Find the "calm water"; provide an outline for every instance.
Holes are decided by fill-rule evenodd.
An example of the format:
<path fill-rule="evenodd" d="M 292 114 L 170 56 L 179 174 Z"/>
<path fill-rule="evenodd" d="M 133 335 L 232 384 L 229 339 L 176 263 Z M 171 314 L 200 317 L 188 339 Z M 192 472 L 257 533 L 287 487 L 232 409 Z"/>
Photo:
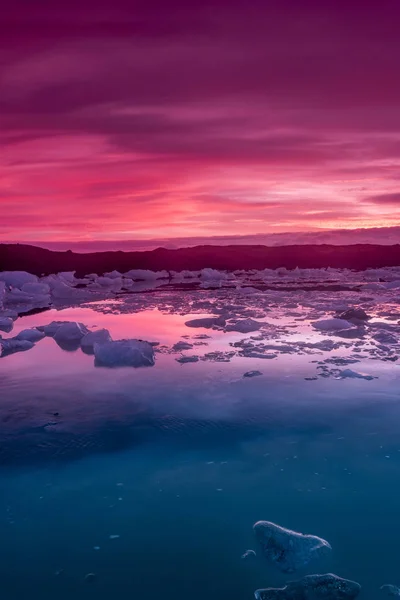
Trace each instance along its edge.
<path fill-rule="evenodd" d="M 106 369 L 95 367 L 93 357 L 80 351 L 65 351 L 51 338 L 44 338 L 31 350 L 0 359 L 1 418 L 0 475 L 0 563 L 3 600 L 93 598 L 202 599 L 250 599 L 257 588 L 284 584 L 286 578 L 258 557 L 252 561 L 240 560 L 245 549 L 256 548 L 251 525 L 260 518 L 327 539 L 333 547 L 332 557 L 302 573 L 331 572 L 358 581 L 363 586 L 362 597 L 373 600 L 384 594 L 378 590 L 383 583 L 400 583 L 398 545 L 400 537 L 399 498 L 400 489 L 399 368 L 393 360 L 393 349 L 380 350 L 372 340 L 374 321 L 398 328 L 393 316 L 394 308 L 380 305 L 380 313 L 391 314 L 391 322 L 376 314 L 368 334 L 361 339 L 341 339 L 312 330 L 310 319 L 324 314 L 320 296 L 292 307 L 276 303 L 260 318 L 271 327 L 256 344 L 291 346 L 272 359 L 241 357 L 241 340 L 259 336 L 259 332 L 245 334 L 187 327 L 184 321 L 211 313 L 205 291 L 202 300 L 172 297 L 131 300 L 131 304 L 108 303 L 48 312 L 18 319 L 9 337 L 27 328 L 57 320 L 77 320 L 90 327 L 107 327 L 114 339 L 135 337 L 158 342 L 155 367 Z M 179 364 L 171 346 L 182 339 L 196 345 L 184 354 L 200 356 L 197 363 Z M 337 370 L 348 368 L 377 377 L 372 380 L 338 378 Z M 258 301 L 241 302 L 240 316 L 261 308 Z M 311 345 L 329 339 L 341 344 L 330 352 Z M 244 379 L 244 372 L 259 369 L 263 375 Z M 338 359 L 359 361 L 338 367 Z M 88 572 L 96 575 L 94 581 L 84 581 Z M 344 304 L 355 300 L 344 296 Z"/>

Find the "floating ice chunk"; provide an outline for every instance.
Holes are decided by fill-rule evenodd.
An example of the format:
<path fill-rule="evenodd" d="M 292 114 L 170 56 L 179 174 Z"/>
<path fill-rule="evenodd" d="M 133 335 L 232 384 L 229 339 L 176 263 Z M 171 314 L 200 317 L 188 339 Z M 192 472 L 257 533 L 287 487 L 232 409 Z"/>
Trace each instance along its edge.
<path fill-rule="evenodd" d="M 13 328 L 13 319 L 9 317 L 0 317 L 0 331 L 5 331 L 3 332 L 9 333 Z"/>
<path fill-rule="evenodd" d="M 111 278 L 112 277 L 99 276 L 94 282 L 101 286 L 105 288 L 110 287 L 121 287 L 122 285 L 122 277 L 116 278 L 117 277 Z"/>
<path fill-rule="evenodd" d="M 246 560 L 257 557 L 256 556 L 256 552 L 254 550 L 248 549 L 250 550 L 246 550 L 242 555 L 241 558 L 245 560 Z"/>
<path fill-rule="evenodd" d="M 215 316 L 213 317 L 208 317 L 195 319 L 185 322 L 185 325 L 189 327 L 197 328 L 201 327 L 206 328 L 211 328 L 215 326 L 223 326 L 226 324 L 226 320 L 221 316 Z"/>
<path fill-rule="evenodd" d="M 49 285 L 45 283 L 28 282 L 24 284 L 23 284 L 20 290 L 34 296 L 40 295 L 38 296 L 49 294 L 50 290 L 50 286 Z"/>
<path fill-rule="evenodd" d="M 58 273 L 58 277 L 63 280 L 70 284 L 76 283 L 75 282 L 75 271 L 68 271 L 66 272 L 60 272 Z"/>
<path fill-rule="evenodd" d="M 31 328 L 33 329 L 26 329 L 19 332 L 15 337 L 16 340 L 27 340 L 34 343 L 44 338 L 45 337 L 45 333 L 35 328 Z"/>
<path fill-rule="evenodd" d="M 391 584 L 385 584 L 380 587 L 380 590 L 386 593 L 387 595 L 392 596 L 400 596 L 400 589 L 398 586 Z"/>
<path fill-rule="evenodd" d="M 147 342 L 141 340 L 131 339 L 129 340 L 123 340 L 106 342 L 101 344 L 95 342 L 94 347 L 95 362 L 96 366 L 114 367 L 125 366 L 141 367 L 142 366 L 154 366 L 155 360 L 153 346 Z"/>
<path fill-rule="evenodd" d="M 278 355 L 274 353 L 264 353 L 251 350 L 245 350 L 242 355 L 242 356 L 246 358 L 267 359 L 272 359 L 277 358 Z"/>
<path fill-rule="evenodd" d="M 94 354 L 94 344 L 96 343 L 100 344 L 112 341 L 111 335 L 107 329 L 100 329 L 96 331 L 91 331 L 84 335 L 80 341 L 81 347 L 84 352 L 88 354 Z"/>
<path fill-rule="evenodd" d="M 202 280 L 213 281 L 224 281 L 228 279 L 230 276 L 226 273 L 210 268 L 203 268 L 200 273 L 200 277 Z"/>
<path fill-rule="evenodd" d="M 344 319 L 336 318 L 329 319 L 325 319 L 318 321 L 314 321 L 312 324 L 313 327 L 321 331 L 337 331 L 352 328 L 353 324 Z"/>
<path fill-rule="evenodd" d="M 381 344 L 397 344 L 398 342 L 397 338 L 392 334 L 389 332 L 383 331 L 379 331 L 379 332 L 373 335 L 372 338 L 377 341 Z"/>
<path fill-rule="evenodd" d="M 0 280 L 0 310 L 2 309 L 4 300 L 5 298 L 6 287 L 5 286 L 5 282 Z"/>
<path fill-rule="evenodd" d="M 44 332 L 45 335 L 49 337 L 53 337 L 60 326 L 68 322 L 64 321 L 52 321 L 51 323 L 43 326 L 39 326 L 36 328 L 40 331 Z"/>
<path fill-rule="evenodd" d="M 361 586 L 356 582 L 344 579 L 330 573 L 326 574 L 322 574 L 308 575 L 296 581 L 290 581 L 282 588 L 273 588 L 259 589 L 254 593 L 256 600 L 352 600 L 358 596 L 361 590 Z"/>
<path fill-rule="evenodd" d="M 0 273 L 0 280 L 5 282 L 6 287 L 7 286 L 21 288 L 24 284 L 30 282 L 35 283 L 39 280 L 37 276 L 24 271 L 4 271 Z"/>
<path fill-rule="evenodd" d="M 135 280 L 143 280 L 168 279 L 170 274 L 166 270 L 153 272 L 155 271 L 140 269 L 133 269 L 123 274 L 126 277 Z"/>
<path fill-rule="evenodd" d="M 193 348 L 193 344 L 183 341 L 178 341 L 180 342 L 175 343 L 173 347 L 171 348 L 175 351 L 179 351 L 186 350 Z"/>
<path fill-rule="evenodd" d="M 370 319 L 371 318 L 363 309 L 359 308 L 350 308 L 339 315 L 339 318 L 342 319 L 349 321 L 353 321 L 357 323 L 361 321 L 366 321 Z"/>
<path fill-rule="evenodd" d="M 400 288 L 400 280 L 394 280 L 396 281 L 391 281 L 383 284 L 383 286 L 384 288 L 389 290 L 394 289 L 396 289 Z"/>
<path fill-rule="evenodd" d="M 83 324 L 74 322 L 66 322 L 61 325 L 57 329 L 54 335 L 54 339 L 59 346 L 65 350 L 76 350 L 80 345 L 81 340 L 88 332 L 88 330 Z"/>
<path fill-rule="evenodd" d="M 34 343 L 30 341 L 26 340 L 18 340 L 14 338 L 10 339 L 0 339 L 0 356 L 3 357 L 17 352 L 24 351 L 31 349 L 34 345 Z"/>
<path fill-rule="evenodd" d="M 244 373 L 243 377 L 248 378 L 256 377 L 257 376 L 261 376 L 262 374 L 263 373 L 257 370 L 252 370 L 254 371 L 249 371 L 245 373 Z"/>
<path fill-rule="evenodd" d="M 373 376 L 360 373 L 357 372 L 350 369 L 345 369 L 340 372 L 339 378 L 341 379 L 350 378 L 354 378 L 368 380 L 372 380 L 378 378 Z"/>
<path fill-rule="evenodd" d="M 291 573 L 307 565 L 311 560 L 320 558 L 332 549 L 330 544 L 323 539 L 313 535 L 307 535 L 287 529 L 267 521 L 259 521 L 253 527 L 256 537 L 261 547 L 264 557 L 269 561 L 275 564 L 282 572 Z"/>
<path fill-rule="evenodd" d="M 122 278 L 122 274 L 116 270 L 111 271 L 113 272 L 104 273 L 104 276 L 108 278 L 115 279 Z"/>
<path fill-rule="evenodd" d="M 233 331 L 243 333 L 248 333 L 259 330 L 262 327 L 263 323 L 250 318 L 240 320 L 235 323 L 229 323 L 226 327 L 226 331 Z"/>
<path fill-rule="evenodd" d="M 176 361 L 182 364 L 189 363 L 197 362 L 199 361 L 199 357 L 195 355 L 189 356 L 186 355 L 176 359 Z"/>
<path fill-rule="evenodd" d="M 380 290 L 385 289 L 384 285 L 380 283 L 374 283 L 370 282 L 372 283 L 365 284 L 362 286 L 362 290 L 367 290 L 376 291 Z"/>

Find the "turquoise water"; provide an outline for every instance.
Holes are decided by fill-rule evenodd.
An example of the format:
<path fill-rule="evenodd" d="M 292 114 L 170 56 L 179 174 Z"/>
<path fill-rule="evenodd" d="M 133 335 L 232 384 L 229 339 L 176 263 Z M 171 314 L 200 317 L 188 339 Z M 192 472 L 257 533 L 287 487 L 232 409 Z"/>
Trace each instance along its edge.
<path fill-rule="evenodd" d="M 304 322 L 288 337 L 295 315 L 270 314 L 266 319 L 269 323 L 284 323 L 286 328 L 272 343 L 290 340 L 296 352 L 281 352 L 272 360 L 233 356 L 226 363 L 204 354 L 219 351 L 226 357 L 238 341 L 258 335 L 186 328 L 185 321 L 204 312 L 173 307 L 158 310 L 155 300 L 132 313 L 115 305 L 100 305 L 46 312 L 17 320 L 11 337 L 22 329 L 60 319 L 109 328 L 115 338 L 136 337 L 159 342 L 155 367 L 105 369 L 94 367 L 93 356 L 61 350 L 52 338 L 45 338 L 31 350 L 0 359 L 1 402 L 0 489 L 0 534 L 1 596 L 3 600 L 106 598 L 190 599 L 251 598 L 256 588 L 283 585 L 288 578 L 260 558 L 241 560 L 246 549 L 258 550 L 251 527 L 260 518 L 329 540 L 333 555 L 295 576 L 327 571 L 360 582 L 363 597 L 371 600 L 383 595 L 378 588 L 385 583 L 399 583 L 398 569 L 400 453 L 399 366 L 370 352 L 371 338 L 351 341 L 331 352 L 302 352 L 296 343 L 327 339 Z M 338 379 L 334 372 L 322 378 L 316 361 L 357 355 L 361 358 L 349 367 L 373 375 L 377 379 Z M 181 365 L 171 347 L 181 339 L 200 344 L 185 354 L 199 354 L 200 361 Z M 260 369 L 262 376 L 243 378 L 244 372 Z"/>

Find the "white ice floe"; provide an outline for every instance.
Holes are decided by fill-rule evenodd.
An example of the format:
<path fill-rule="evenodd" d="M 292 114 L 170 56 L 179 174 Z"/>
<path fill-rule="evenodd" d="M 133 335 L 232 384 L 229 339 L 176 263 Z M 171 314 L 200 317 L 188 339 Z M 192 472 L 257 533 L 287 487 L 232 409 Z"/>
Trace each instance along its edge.
<path fill-rule="evenodd" d="M 340 379 L 351 378 L 361 379 L 368 380 L 372 380 L 376 378 L 376 377 L 369 375 L 364 374 L 354 371 L 350 369 L 345 369 L 340 372 L 339 377 Z"/>
<path fill-rule="evenodd" d="M 234 278 L 234 276 L 211 268 L 203 268 L 200 273 L 200 277 L 202 280 L 213 281 L 224 281 L 228 279 Z"/>
<path fill-rule="evenodd" d="M 167 270 L 159 271 L 154 271 L 142 269 L 132 269 L 125 273 L 124 272 L 124 276 L 133 280 L 145 280 L 164 279 L 169 279 L 169 274 Z"/>
<path fill-rule="evenodd" d="M 16 340 L 26 340 L 34 343 L 44 338 L 45 337 L 45 333 L 43 331 L 39 331 L 36 327 L 31 329 L 26 329 L 19 332 L 15 337 Z"/>
<path fill-rule="evenodd" d="M 94 353 L 94 343 L 100 344 L 112 341 L 111 335 L 107 329 L 100 329 L 96 331 L 90 331 L 82 337 L 80 344 L 83 351 L 87 353 Z"/>
<path fill-rule="evenodd" d="M 3 331 L 7 333 L 11 331 L 13 327 L 13 319 L 9 317 L 0 317 L 0 331 Z"/>
<path fill-rule="evenodd" d="M 9 355 L 17 352 L 24 351 L 31 349 L 34 345 L 34 343 L 30 341 L 26 340 L 19 340 L 15 338 L 10 339 L 0 339 L 0 355 L 1 357 Z"/>
<path fill-rule="evenodd" d="M 155 362 L 154 350 L 152 345 L 145 341 L 133 339 L 113 341 L 103 343 L 95 343 L 94 348 L 95 362 L 96 366 L 114 367 L 127 366 L 137 367 L 146 366 L 153 366 Z"/>
<path fill-rule="evenodd" d="M 325 319 L 313 322 L 312 325 L 315 329 L 322 331 L 336 331 L 348 329 L 355 327 L 353 324 L 343 319 L 335 318 L 330 319 Z"/>

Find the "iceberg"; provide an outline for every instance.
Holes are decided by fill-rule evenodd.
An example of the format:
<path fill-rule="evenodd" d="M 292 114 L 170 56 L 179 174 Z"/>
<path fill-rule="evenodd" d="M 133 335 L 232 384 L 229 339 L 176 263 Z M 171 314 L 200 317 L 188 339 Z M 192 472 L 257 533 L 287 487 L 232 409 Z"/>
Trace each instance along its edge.
<path fill-rule="evenodd" d="M 353 378 L 362 379 L 370 381 L 371 380 L 376 379 L 376 377 L 359 373 L 350 369 L 345 369 L 340 372 L 340 374 L 339 378 L 342 379 L 349 378 Z"/>
<path fill-rule="evenodd" d="M 154 271 L 142 269 L 133 269 L 123 274 L 124 276 L 133 280 L 143 280 L 168 279 L 170 274 L 166 270 L 154 272 Z"/>
<path fill-rule="evenodd" d="M 284 528 L 274 523 L 266 521 L 259 521 L 253 527 L 257 539 L 260 545 L 265 558 L 279 568 L 282 572 L 291 573 L 307 565 L 311 560 L 320 558 L 332 549 L 330 545 L 326 540 L 313 535 L 307 535 Z"/>
<path fill-rule="evenodd" d="M 145 341 L 133 339 L 128 339 L 94 344 L 95 366 L 111 367 L 130 366 L 134 367 L 151 366 L 155 365 L 155 359 L 153 347 L 151 344 Z"/>

